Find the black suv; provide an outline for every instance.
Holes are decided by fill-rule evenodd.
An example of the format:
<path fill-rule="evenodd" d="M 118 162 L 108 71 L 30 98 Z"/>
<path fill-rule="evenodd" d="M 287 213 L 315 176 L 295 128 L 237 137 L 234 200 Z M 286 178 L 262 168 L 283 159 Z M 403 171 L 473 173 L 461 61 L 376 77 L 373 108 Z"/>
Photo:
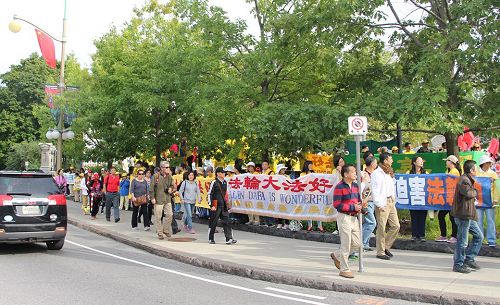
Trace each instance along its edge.
<path fill-rule="evenodd" d="M 67 208 L 65 195 L 61 194 L 51 174 L 31 172 L 18 172 L 0 171 L 0 243 L 22 243 L 45 242 L 49 250 L 58 250 L 63 247 L 67 229 Z"/>

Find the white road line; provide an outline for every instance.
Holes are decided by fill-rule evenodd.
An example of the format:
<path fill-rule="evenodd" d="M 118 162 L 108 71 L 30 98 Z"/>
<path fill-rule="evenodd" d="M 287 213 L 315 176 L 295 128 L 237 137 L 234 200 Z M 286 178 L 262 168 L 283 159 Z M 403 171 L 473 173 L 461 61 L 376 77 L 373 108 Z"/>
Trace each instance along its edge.
<path fill-rule="evenodd" d="M 217 281 L 201 277 L 196 276 L 181 272 L 157 266 L 142 262 L 137 261 L 103 251 L 99 250 L 68 240 L 66 240 L 67 243 L 104 255 L 135 264 L 170 273 L 193 279 L 227 287 L 263 295 L 284 299 L 300 302 L 308 304 L 321 305 L 329 305 L 329 304 L 317 302 L 309 300 L 297 298 L 266 292 L 244 287 Z"/>
<path fill-rule="evenodd" d="M 281 289 L 277 288 L 270 287 L 266 287 L 267 290 L 270 290 L 278 292 L 290 294 L 300 296 L 322 300 L 327 298 L 325 297 L 317 296 L 313 295 L 300 293 L 286 290 Z"/>

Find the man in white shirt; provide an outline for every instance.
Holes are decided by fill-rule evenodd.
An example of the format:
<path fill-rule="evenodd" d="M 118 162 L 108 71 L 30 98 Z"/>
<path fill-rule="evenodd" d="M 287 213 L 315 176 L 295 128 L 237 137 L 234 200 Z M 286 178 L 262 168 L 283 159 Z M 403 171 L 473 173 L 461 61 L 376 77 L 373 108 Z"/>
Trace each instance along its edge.
<path fill-rule="evenodd" d="M 393 162 L 392 156 L 388 153 L 381 153 L 380 158 L 379 167 L 372 173 L 371 177 L 373 201 L 376 208 L 375 211 L 377 223 L 376 241 L 377 251 L 377 258 L 385 260 L 390 260 L 393 255 L 389 250 L 392 246 L 396 238 L 400 228 L 395 202 L 396 195 L 395 186 L 394 172 L 391 166 Z M 386 227 L 388 227 L 387 233 L 386 231 Z"/>

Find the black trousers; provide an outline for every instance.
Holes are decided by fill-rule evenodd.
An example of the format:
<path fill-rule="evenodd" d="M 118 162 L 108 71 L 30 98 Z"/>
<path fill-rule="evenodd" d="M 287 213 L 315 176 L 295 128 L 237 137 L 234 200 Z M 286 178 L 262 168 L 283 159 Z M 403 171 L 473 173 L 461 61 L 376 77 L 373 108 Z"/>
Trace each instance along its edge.
<path fill-rule="evenodd" d="M 99 207 L 102 201 L 102 198 L 98 198 L 91 196 L 90 195 L 91 201 L 91 205 L 92 207 L 91 212 L 91 216 L 95 216 L 94 217 L 98 214 L 99 210 Z"/>
<path fill-rule="evenodd" d="M 139 209 L 137 216 L 136 214 L 137 222 L 138 220 L 139 222 L 142 215 L 144 219 L 148 218 L 149 222 L 147 223 L 152 224 L 153 206 L 154 205 L 150 202 L 148 202 L 147 207 L 146 209 Z"/>
<path fill-rule="evenodd" d="M 445 218 L 448 213 L 452 226 L 452 232 L 451 237 L 457 238 L 457 226 L 455 222 L 454 221 L 454 217 L 450 214 L 450 211 L 444 210 L 440 210 L 438 214 L 439 226 L 440 228 L 441 236 L 446 237 L 447 237 L 447 231 L 446 222 Z"/>
<path fill-rule="evenodd" d="M 425 236 L 425 232 L 426 218 L 428 213 L 427 210 L 410 210 L 411 221 L 412 235 L 413 237 L 420 238 L 424 238 Z"/>
<path fill-rule="evenodd" d="M 211 211 L 210 215 L 210 219 L 209 228 L 210 228 L 209 235 L 209 240 L 214 240 L 214 236 L 216 228 L 219 218 L 222 220 L 224 233 L 225 235 L 226 241 L 232 239 L 232 230 L 230 225 L 229 214 L 228 212 L 223 210 L 223 208 L 217 208 L 216 211 Z"/>
<path fill-rule="evenodd" d="M 147 208 L 147 204 L 143 204 L 145 205 L 137 206 L 133 205 L 132 220 L 131 219 L 132 224 L 132 228 L 133 228 L 137 227 L 138 223 L 138 219 L 140 216 L 138 218 L 139 211 L 142 213 L 144 221 L 144 227 L 149 227 L 150 225 L 150 223 Z"/>

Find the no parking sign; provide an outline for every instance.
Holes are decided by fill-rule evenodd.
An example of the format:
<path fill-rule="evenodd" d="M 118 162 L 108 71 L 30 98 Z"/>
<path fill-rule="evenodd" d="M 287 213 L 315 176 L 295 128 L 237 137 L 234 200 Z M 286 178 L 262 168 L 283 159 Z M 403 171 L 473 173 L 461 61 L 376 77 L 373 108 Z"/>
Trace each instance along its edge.
<path fill-rule="evenodd" d="M 352 116 L 348 118 L 348 126 L 349 134 L 352 135 L 366 135 L 368 130 L 367 118 L 364 116 Z"/>

